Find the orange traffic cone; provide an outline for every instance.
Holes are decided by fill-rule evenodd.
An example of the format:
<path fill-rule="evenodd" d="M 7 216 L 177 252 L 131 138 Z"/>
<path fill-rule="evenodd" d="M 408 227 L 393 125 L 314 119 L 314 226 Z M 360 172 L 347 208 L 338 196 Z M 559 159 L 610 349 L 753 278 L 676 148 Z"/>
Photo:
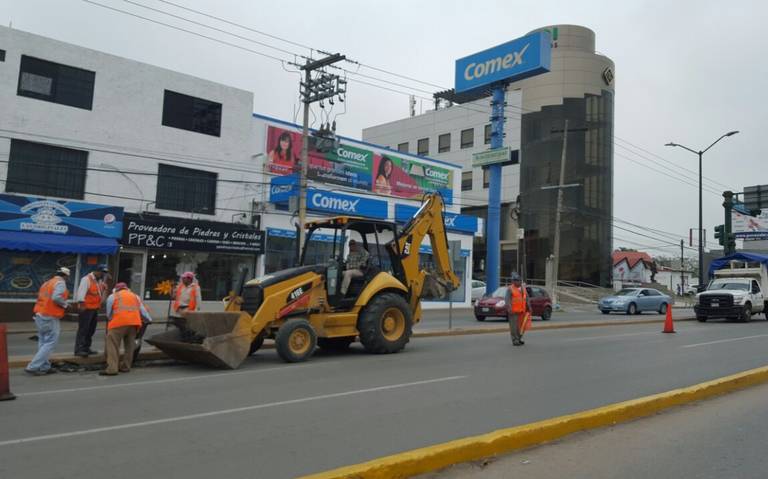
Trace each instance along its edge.
<path fill-rule="evenodd" d="M 17 397 L 10 392 L 9 377 L 9 371 L 8 354 L 6 336 L 7 329 L 5 325 L 0 324 L 0 401 L 16 399 L 14 398 Z"/>
<path fill-rule="evenodd" d="M 665 322 L 664 325 L 663 333 L 675 333 L 672 315 L 672 305 L 667 305 Z"/>

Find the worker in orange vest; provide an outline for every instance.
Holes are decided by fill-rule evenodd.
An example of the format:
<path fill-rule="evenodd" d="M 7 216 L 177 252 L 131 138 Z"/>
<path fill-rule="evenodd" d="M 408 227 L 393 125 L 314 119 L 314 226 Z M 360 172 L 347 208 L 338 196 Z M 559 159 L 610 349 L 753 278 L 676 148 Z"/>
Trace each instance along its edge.
<path fill-rule="evenodd" d="M 68 304 L 69 293 L 66 282 L 70 275 L 70 270 L 65 267 L 60 267 L 52 278 L 43 284 L 39 290 L 38 297 L 33 310 L 34 318 L 38 333 L 38 349 L 31 362 L 26 366 L 25 371 L 29 374 L 39 376 L 57 372 L 51 368 L 49 357 L 53 351 L 58 341 L 60 333 L 60 319 L 65 315 Z"/>
<path fill-rule="evenodd" d="M 181 275 L 181 282 L 177 287 L 174 293 L 171 315 L 174 318 L 182 318 L 184 312 L 190 311 L 194 312 L 199 310 L 201 298 L 199 286 L 195 280 L 195 275 L 191 272 L 186 272 Z"/>
<path fill-rule="evenodd" d="M 509 325 L 513 343 L 516 347 L 525 344 L 522 338 L 524 332 L 530 328 L 530 307 L 528 295 L 520 277 L 516 272 L 511 274 L 512 283 L 508 288 L 505 300 L 507 307 Z"/>
<path fill-rule="evenodd" d="M 115 285 L 114 291 L 107 299 L 106 309 L 107 315 L 107 321 L 106 361 L 107 365 L 105 370 L 100 371 L 99 375 L 114 376 L 119 372 L 128 373 L 133 359 L 136 336 L 143 323 L 151 323 L 152 319 L 143 304 L 140 298 L 127 287 L 126 283 L 121 282 Z M 124 355 L 121 361 L 119 349 L 121 341 L 124 345 Z"/>
<path fill-rule="evenodd" d="M 75 299 L 78 305 L 79 312 L 78 329 L 76 334 L 74 352 L 75 356 L 85 357 L 98 353 L 91 348 L 92 340 L 97 327 L 98 312 L 103 302 L 105 288 L 104 277 L 108 272 L 108 268 L 106 264 L 102 264 L 97 266 L 95 270 L 83 277 L 80 282 Z"/>

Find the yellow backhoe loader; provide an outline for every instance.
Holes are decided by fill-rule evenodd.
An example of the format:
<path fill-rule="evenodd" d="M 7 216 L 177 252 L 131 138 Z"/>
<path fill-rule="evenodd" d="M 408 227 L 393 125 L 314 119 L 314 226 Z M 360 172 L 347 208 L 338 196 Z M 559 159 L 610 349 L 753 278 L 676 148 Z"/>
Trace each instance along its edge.
<path fill-rule="evenodd" d="M 442 197 L 437 193 L 426 195 L 420 208 L 402 229 L 391 222 L 344 216 L 306 223 L 307 233 L 300 266 L 268 274 L 245 283 L 241 298 L 231 298 L 224 313 L 187 313 L 179 327 L 146 340 L 173 358 L 225 368 L 236 368 L 251 354 L 260 348 L 266 338 L 274 339 L 278 355 L 287 362 L 298 362 L 308 359 L 317 347 L 334 350 L 345 349 L 358 337 L 366 351 L 373 353 L 393 353 L 402 350 L 410 339 L 413 325 L 421 320 L 421 299 L 429 297 L 440 298 L 460 286 L 460 281 L 453 271 L 444 224 Z M 369 260 L 357 268 L 363 274 L 351 280 L 345 295 L 341 291 L 350 239 L 367 251 Z M 419 249 L 426 235 L 430 238 L 434 267 L 420 268 Z"/>

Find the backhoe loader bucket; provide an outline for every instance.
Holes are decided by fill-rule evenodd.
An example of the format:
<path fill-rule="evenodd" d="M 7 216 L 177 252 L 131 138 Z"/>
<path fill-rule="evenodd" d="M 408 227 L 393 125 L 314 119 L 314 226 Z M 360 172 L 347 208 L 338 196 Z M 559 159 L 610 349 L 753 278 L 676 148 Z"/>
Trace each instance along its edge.
<path fill-rule="evenodd" d="M 208 365 L 214 367 L 228 369 L 236 369 L 247 357 L 251 343 L 255 336 L 251 331 L 251 317 L 245 312 L 191 312 L 184 315 L 184 319 L 177 323 L 177 328 L 154 336 L 146 341 L 162 351 L 172 358 L 193 363 Z"/>

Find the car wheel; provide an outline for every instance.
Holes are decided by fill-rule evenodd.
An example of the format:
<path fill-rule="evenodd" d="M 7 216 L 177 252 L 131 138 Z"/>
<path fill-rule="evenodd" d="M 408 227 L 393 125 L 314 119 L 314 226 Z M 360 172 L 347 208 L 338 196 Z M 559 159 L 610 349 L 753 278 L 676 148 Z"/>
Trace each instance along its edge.
<path fill-rule="evenodd" d="M 705 316 L 696 316 L 697 321 L 700 322 L 706 322 L 708 318 Z"/>
<path fill-rule="evenodd" d="M 475 314 L 475 317 L 477 321 L 485 321 L 486 317 L 484 316 Z"/>
<path fill-rule="evenodd" d="M 743 310 L 740 318 L 739 318 L 741 322 L 750 322 L 751 320 L 752 312 L 751 305 L 750 303 L 746 303 Z"/>
<path fill-rule="evenodd" d="M 667 303 L 662 303 L 660 306 L 658 313 L 662 315 L 665 315 L 667 311 L 668 306 Z"/>
<path fill-rule="evenodd" d="M 636 304 L 634 303 L 630 303 L 627 310 L 626 314 L 629 315 L 633 315 L 638 314 L 638 310 Z"/>
<path fill-rule="evenodd" d="M 601 310 L 601 313 L 606 315 L 610 314 L 610 311 L 606 310 Z"/>
<path fill-rule="evenodd" d="M 547 321 L 551 319 L 552 313 L 552 308 L 549 306 L 547 306 L 542 313 L 541 318 L 542 320 Z"/>

